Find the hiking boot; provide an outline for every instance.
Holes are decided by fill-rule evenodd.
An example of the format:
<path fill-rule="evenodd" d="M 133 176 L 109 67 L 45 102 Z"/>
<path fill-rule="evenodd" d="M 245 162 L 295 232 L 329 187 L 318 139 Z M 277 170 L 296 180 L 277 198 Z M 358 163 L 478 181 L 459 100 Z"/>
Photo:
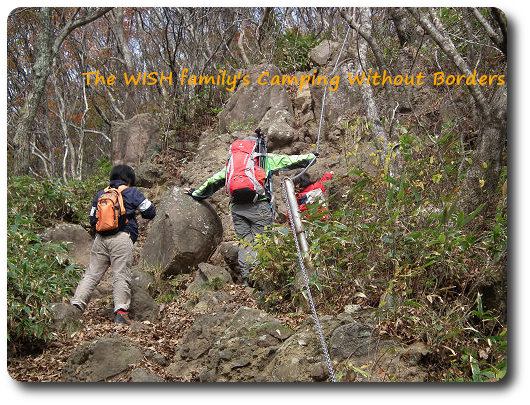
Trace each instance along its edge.
<path fill-rule="evenodd" d="M 127 311 L 124 311 L 118 310 L 115 314 L 114 322 L 116 323 L 125 324 L 130 324 L 131 322 Z"/>

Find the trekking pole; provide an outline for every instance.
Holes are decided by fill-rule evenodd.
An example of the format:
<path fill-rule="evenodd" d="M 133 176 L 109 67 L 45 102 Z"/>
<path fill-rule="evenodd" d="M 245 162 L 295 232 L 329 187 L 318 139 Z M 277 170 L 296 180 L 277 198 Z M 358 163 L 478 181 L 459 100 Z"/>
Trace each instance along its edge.
<path fill-rule="evenodd" d="M 267 158 L 267 145 L 265 139 L 265 134 L 262 132 L 260 126 L 254 131 L 256 134 L 258 139 L 257 141 L 258 147 L 259 159 L 258 157 L 259 166 L 264 169 L 267 174 L 265 181 L 265 188 L 269 191 L 270 195 L 270 208 L 274 218 L 276 214 L 275 213 L 273 201 L 274 199 L 272 173 L 270 170 L 269 165 Z"/>
<path fill-rule="evenodd" d="M 255 131 L 257 135 L 257 140 L 259 157 L 258 160 L 259 162 L 259 166 L 265 169 L 265 162 L 267 150 L 266 149 L 266 144 L 264 139 L 264 135 L 259 126 Z"/>

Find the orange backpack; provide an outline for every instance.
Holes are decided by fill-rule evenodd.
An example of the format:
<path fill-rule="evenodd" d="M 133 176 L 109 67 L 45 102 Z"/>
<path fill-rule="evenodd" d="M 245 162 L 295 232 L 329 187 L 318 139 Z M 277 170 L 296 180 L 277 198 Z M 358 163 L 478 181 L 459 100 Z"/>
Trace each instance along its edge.
<path fill-rule="evenodd" d="M 123 200 L 122 193 L 124 189 L 129 188 L 123 184 L 117 188 L 118 189 L 110 187 L 105 188 L 103 193 L 99 198 L 97 204 L 96 216 L 97 220 L 96 225 L 96 231 L 101 234 L 108 235 L 117 233 L 127 221 L 125 214 L 126 212 Z"/>

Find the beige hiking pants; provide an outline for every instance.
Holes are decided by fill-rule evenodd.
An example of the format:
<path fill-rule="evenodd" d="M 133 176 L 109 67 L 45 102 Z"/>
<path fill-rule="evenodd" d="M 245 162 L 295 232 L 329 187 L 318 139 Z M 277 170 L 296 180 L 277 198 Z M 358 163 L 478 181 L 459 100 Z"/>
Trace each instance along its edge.
<path fill-rule="evenodd" d="M 95 239 L 90 254 L 90 263 L 84 275 L 77 288 L 71 303 L 78 305 L 84 310 L 87 306 L 93 292 L 103 276 L 110 266 L 113 272 L 113 291 L 114 309 L 115 313 L 118 309 L 128 310 L 131 298 L 130 286 L 131 280 L 131 266 L 133 255 L 133 243 L 128 232 L 119 232 L 115 235 L 103 236 L 98 234 Z"/>

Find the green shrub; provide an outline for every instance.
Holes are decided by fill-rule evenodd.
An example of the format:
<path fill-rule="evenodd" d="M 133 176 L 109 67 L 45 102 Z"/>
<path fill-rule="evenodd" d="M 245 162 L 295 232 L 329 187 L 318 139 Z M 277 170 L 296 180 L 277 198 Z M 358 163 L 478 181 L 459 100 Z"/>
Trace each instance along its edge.
<path fill-rule="evenodd" d="M 74 180 L 64 183 L 57 179 L 33 179 L 27 176 L 8 178 L 7 258 L 7 325 L 8 339 L 14 346 L 19 346 L 40 344 L 50 338 L 51 304 L 62 300 L 70 295 L 80 278 L 82 270 L 79 266 L 68 263 L 66 245 L 43 241 L 39 233 L 44 228 L 58 221 L 67 221 L 84 224 L 88 224 L 88 211 L 94 194 L 108 183 L 110 168 L 108 164 L 100 164 L 100 170 L 96 175 L 85 181 Z"/>
<path fill-rule="evenodd" d="M 323 40 L 314 34 L 302 35 L 295 28 L 294 30 L 287 32 L 277 40 L 276 47 L 275 46 L 276 52 L 274 60 L 274 64 L 279 68 L 282 73 L 288 73 L 296 71 L 306 71 L 312 68 L 313 65 L 309 57 L 309 52 Z"/>
<path fill-rule="evenodd" d="M 459 212 L 454 190 L 458 183 L 459 151 L 449 133 L 433 145 L 402 130 L 401 149 L 403 161 L 401 174 L 393 178 L 388 175 L 388 160 L 373 154 L 379 170 L 370 174 L 355 165 L 345 178 L 333 180 L 342 185 L 341 194 L 329 197 L 328 221 L 320 221 L 316 207 L 310 208 L 310 217 L 305 222 L 306 235 L 310 244 L 309 253 L 312 265 L 318 272 L 318 279 L 312 283 L 325 293 L 319 311 L 329 307 L 336 312 L 345 301 L 375 308 L 380 314 L 380 329 L 407 340 L 420 339 L 432 347 L 436 353 L 449 352 L 446 370 L 451 370 L 454 379 L 473 381 L 483 378 L 502 378 L 506 354 L 502 314 L 490 306 L 487 320 L 477 317 L 475 298 L 482 282 L 494 274 L 502 276 L 506 269 L 507 233 L 507 205 L 500 192 L 496 213 L 485 212 L 482 204 L 470 213 Z M 287 295 L 298 270 L 294 240 L 286 228 L 274 227 L 257 240 L 258 264 L 252 275 L 258 283 L 265 281 L 277 291 L 272 294 Z M 392 311 L 385 312 L 387 306 L 380 304 L 384 297 L 393 297 Z M 504 170 L 499 183 L 503 184 L 507 174 Z M 466 362 L 462 363 L 461 356 L 466 356 Z"/>
<path fill-rule="evenodd" d="M 79 266 L 69 263 L 66 259 L 66 247 L 62 244 L 44 242 L 36 232 L 40 228 L 31 216 L 24 217 L 19 214 L 8 213 L 7 242 L 7 337 L 10 342 L 16 345 L 33 344 L 50 339 L 50 323 L 51 319 L 50 304 L 56 302 L 69 295 L 79 280 L 82 270 Z"/>
<path fill-rule="evenodd" d="M 107 162 L 100 162 L 98 173 L 86 180 L 71 180 L 65 183 L 61 179 L 51 178 L 37 180 L 28 176 L 12 177 L 8 179 L 8 212 L 25 216 L 30 215 L 40 225 L 47 226 L 61 220 L 83 224 L 88 222 L 88 211 L 96 192 L 109 184 L 110 166 Z"/>

